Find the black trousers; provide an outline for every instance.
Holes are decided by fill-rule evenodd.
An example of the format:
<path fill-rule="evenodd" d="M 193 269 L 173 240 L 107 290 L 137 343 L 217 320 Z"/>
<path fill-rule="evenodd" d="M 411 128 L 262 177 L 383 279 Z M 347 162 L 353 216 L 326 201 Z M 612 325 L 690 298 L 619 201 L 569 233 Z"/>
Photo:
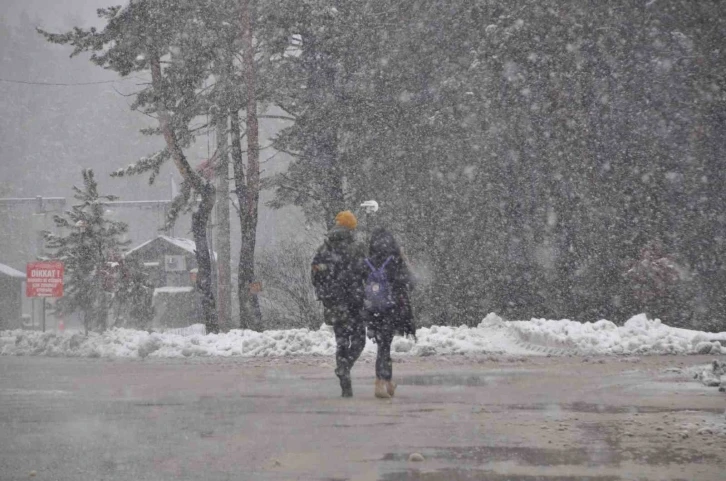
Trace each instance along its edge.
<path fill-rule="evenodd" d="M 366 337 L 366 333 L 365 324 L 361 318 L 351 315 L 347 307 L 335 307 L 326 310 L 326 318 L 329 323 L 332 324 L 336 340 L 336 375 L 340 376 L 349 376 L 350 371 L 365 347 Z"/>

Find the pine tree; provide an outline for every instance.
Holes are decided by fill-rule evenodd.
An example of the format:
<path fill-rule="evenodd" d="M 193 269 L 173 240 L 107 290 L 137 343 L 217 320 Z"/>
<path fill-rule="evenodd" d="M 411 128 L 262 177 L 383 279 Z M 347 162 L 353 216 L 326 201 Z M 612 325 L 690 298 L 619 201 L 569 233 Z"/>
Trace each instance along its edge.
<path fill-rule="evenodd" d="M 116 325 L 121 324 L 140 329 L 146 329 L 150 327 L 154 315 L 153 300 L 154 287 L 150 282 L 148 273 L 138 259 L 130 259 L 123 257 L 118 257 L 114 271 L 113 303 L 116 309 Z"/>
<path fill-rule="evenodd" d="M 82 173 L 83 179 L 83 189 L 74 186 L 74 198 L 80 202 L 64 214 L 54 216 L 54 223 L 61 230 L 62 234 L 45 233 L 46 246 L 52 253 L 52 257 L 63 262 L 65 267 L 64 295 L 55 305 L 65 314 L 82 312 L 85 330 L 104 330 L 107 326 L 108 311 L 111 303 L 113 286 L 109 282 L 112 267 L 111 263 L 130 242 L 121 240 L 128 230 L 128 226 L 122 222 L 106 219 L 104 201 L 112 201 L 118 198 L 112 195 L 100 195 L 93 171 L 84 169 Z"/>
<path fill-rule="evenodd" d="M 137 72 L 150 72 L 151 82 L 137 94 L 132 107 L 158 119 L 158 128 L 146 130 L 147 133 L 163 136 L 166 146 L 156 154 L 118 172 L 121 175 L 150 172 L 153 180 L 164 162 L 171 160 L 183 178 L 181 192 L 173 205 L 171 223 L 182 209 L 192 208 L 192 232 L 196 247 L 195 253 L 198 265 L 197 288 L 201 298 L 203 319 L 209 333 L 219 331 L 212 280 L 212 261 L 207 238 L 207 230 L 216 196 L 216 190 L 212 181 L 192 166 L 184 150 L 192 144 L 197 129 L 191 125 L 196 118 L 209 112 L 211 105 L 203 87 L 210 74 L 210 65 L 215 53 L 214 36 L 206 23 L 205 5 L 194 1 L 172 2 L 165 0 L 146 0 L 130 3 L 124 7 L 117 6 L 98 10 L 99 16 L 108 22 L 103 30 L 77 28 L 64 34 L 54 34 L 40 30 L 49 42 L 74 46 L 73 56 L 85 51 L 92 52 L 91 60 L 99 66 L 113 70 L 124 76 Z"/>
<path fill-rule="evenodd" d="M 199 268 L 197 287 L 202 299 L 204 321 L 209 332 L 219 331 L 211 274 L 213 266 L 206 237 L 206 230 L 215 200 L 227 200 L 229 192 L 217 192 L 213 181 L 193 166 L 186 153 L 194 144 L 197 135 L 211 126 L 202 119 L 212 117 L 212 122 L 219 127 L 218 149 L 208 162 L 218 174 L 225 174 L 230 157 L 233 167 L 242 237 L 238 278 L 241 326 L 250 328 L 260 317 L 255 297 L 249 294 L 248 288 L 254 277 L 254 257 L 260 185 L 259 147 L 254 124 L 257 109 L 254 97 L 260 105 L 270 100 L 266 81 L 255 83 L 252 68 L 270 59 L 255 56 L 255 49 L 260 49 L 260 38 L 255 43 L 252 30 L 259 20 L 252 2 L 233 0 L 178 1 L 160 0 L 139 0 L 127 5 L 98 10 L 99 16 L 107 22 L 102 30 L 77 28 L 64 34 L 41 33 L 51 42 L 74 46 L 73 55 L 91 51 L 91 60 L 99 66 L 113 70 L 123 76 L 141 72 L 150 74 L 152 81 L 136 93 L 132 108 L 158 119 L 158 127 L 144 130 L 145 135 L 162 135 L 167 146 L 157 153 L 116 172 L 116 176 L 149 173 L 152 183 L 164 162 L 172 161 L 183 178 L 181 193 L 175 201 L 169 221 L 174 222 L 178 213 L 184 210 L 192 210 L 192 229 Z M 245 164 L 241 142 L 246 134 L 248 141 Z M 240 110 L 247 112 L 246 123 L 240 122 Z M 244 57 L 245 62 L 235 62 L 236 57 Z"/>

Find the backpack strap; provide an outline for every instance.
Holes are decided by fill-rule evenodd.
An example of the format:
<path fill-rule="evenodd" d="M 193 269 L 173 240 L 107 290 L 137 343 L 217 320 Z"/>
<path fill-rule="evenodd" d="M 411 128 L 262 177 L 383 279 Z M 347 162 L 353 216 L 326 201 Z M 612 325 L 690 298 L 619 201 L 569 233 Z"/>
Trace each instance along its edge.
<path fill-rule="evenodd" d="M 374 272 L 378 271 L 383 270 L 386 266 L 393 258 L 393 256 L 389 256 L 384 262 L 381 266 L 380 268 L 376 268 L 370 261 L 369 258 L 365 258 L 365 262 L 370 269 Z"/>
<path fill-rule="evenodd" d="M 369 258 L 365 258 L 364 260 L 366 264 L 371 270 L 371 271 L 375 272 L 376 270 L 375 266 L 370 262 Z"/>

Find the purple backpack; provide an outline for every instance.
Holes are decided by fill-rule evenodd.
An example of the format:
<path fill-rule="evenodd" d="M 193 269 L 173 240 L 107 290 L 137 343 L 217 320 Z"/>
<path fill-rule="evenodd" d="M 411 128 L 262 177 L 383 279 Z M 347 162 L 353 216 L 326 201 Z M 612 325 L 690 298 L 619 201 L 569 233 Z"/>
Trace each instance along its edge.
<path fill-rule="evenodd" d="M 365 298 L 364 303 L 365 307 L 369 312 L 376 313 L 382 313 L 387 311 L 392 308 L 395 304 L 390 282 L 388 281 L 385 269 L 387 265 L 394 257 L 390 255 L 378 269 L 366 257 L 365 262 L 371 271 L 367 279 L 365 287 Z"/>

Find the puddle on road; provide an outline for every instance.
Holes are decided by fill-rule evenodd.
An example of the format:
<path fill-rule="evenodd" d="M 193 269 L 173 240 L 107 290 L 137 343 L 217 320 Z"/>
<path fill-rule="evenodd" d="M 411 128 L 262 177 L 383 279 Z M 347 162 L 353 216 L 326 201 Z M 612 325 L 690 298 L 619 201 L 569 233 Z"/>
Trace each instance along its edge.
<path fill-rule="evenodd" d="M 405 375 L 397 377 L 396 381 L 402 385 L 427 386 L 489 386 L 503 380 L 526 375 L 530 372 L 525 370 L 489 370 L 483 373 L 445 373 L 414 375 Z"/>
<path fill-rule="evenodd" d="M 717 395 L 713 389 L 704 385 L 700 382 L 695 382 L 691 379 L 676 381 L 667 381 L 661 380 L 649 381 L 641 383 L 636 386 L 629 386 L 627 390 L 641 393 L 647 391 L 668 394 L 683 394 L 708 393 L 713 395 Z M 667 380 L 667 377 L 662 378 Z"/>
<path fill-rule="evenodd" d="M 378 480 L 383 481 L 480 481 L 484 480 L 489 481 L 616 481 L 622 478 L 615 476 L 597 476 L 593 477 L 573 476 L 536 476 L 509 474 L 503 474 L 490 471 L 461 469 L 457 468 L 452 468 L 433 471 L 421 471 L 414 469 L 386 474 Z"/>
<path fill-rule="evenodd" d="M 704 412 L 720 414 L 723 410 L 709 408 L 703 409 L 681 408 L 673 408 L 653 406 L 618 406 L 595 403 L 576 402 L 574 403 L 560 404 L 556 403 L 526 404 L 517 404 L 502 406 L 510 410 L 533 411 L 545 411 L 556 412 L 563 411 L 581 413 L 616 414 L 650 414 L 684 412 Z"/>
<path fill-rule="evenodd" d="M 60 396 L 71 396 L 75 393 L 69 391 L 61 390 L 40 390 L 18 389 L 0 389 L 0 395 L 15 396 L 49 396 L 53 397 Z"/>
<path fill-rule="evenodd" d="M 279 411 L 280 414 L 309 415 L 316 415 L 329 416 L 338 418 L 343 417 L 371 417 L 372 413 L 361 411 L 331 410 L 305 410 L 304 409 L 297 411 L 293 410 Z M 402 414 L 392 414 L 376 413 L 373 415 L 377 418 L 394 418 L 398 419 L 402 418 Z"/>
<path fill-rule="evenodd" d="M 427 461 L 439 466 L 452 465 L 456 468 L 445 468 L 433 471 L 419 472 L 417 468 L 392 473 L 381 479 L 390 481 L 405 480 L 466 480 L 473 479 L 523 481 L 547 481 L 575 479 L 579 480 L 602 481 L 621 478 L 606 477 L 575 477 L 559 476 L 505 475 L 490 471 L 481 471 L 482 467 L 496 463 L 503 463 L 514 466 L 542 468 L 574 466 L 593 468 L 619 465 L 626 460 L 652 466 L 662 466 L 674 463 L 679 464 L 706 463 L 717 464 L 722 460 L 713 453 L 704 453 L 695 449 L 686 450 L 672 445 L 662 445 L 654 449 L 650 447 L 637 448 L 629 447 L 626 451 L 621 447 L 619 437 L 614 433 L 605 431 L 601 425 L 590 425 L 585 429 L 588 442 L 581 447 L 564 449 L 511 446 L 432 447 L 419 450 Z M 388 453 L 380 461 L 410 465 L 407 453 Z"/>
<path fill-rule="evenodd" d="M 184 403 L 180 402 L 157 402 L 149 401 L 147 402 L 139 402 L 133 403 L 134 406 L 141 407 L 159 407 L 180 406 L 184 406 Z"/>
<path fill-rule="evenodd" d="M 426 459 L 455 462 L 474 462 L 479 464 L 495 462 L 512 462 L 519 465 L 540 466 L 567 465 L 587 465 L 592 466 L 608 464 L 618 461 L 611 456 L 603 457 L 601 452 L 598 456 L 593 456 L 591 451 L 583 448 L 576 448 L 563 450 L 559 449 L 503 446 L 472 446 L 465 447 L 431 448 L 424 453 Z M 384 456 L 382 460 L 401 462 L 408 460 L 408 454 L 390 453 Z"/>
<path fill-rule="evenodd" d="M 283 395 L 261 394 L 248 394 L 242 393 L 238 395 L 240 398 L 259 399 L 281 399 L 285 397 Z"/>
<path fill-rule="evenodd" d="M 335 423 L 329 426 L 335 428 L 360 428 L 383 427 L 391 427 L 399 425 L 401 423 L 389 422 L 379 422 L 381 423 L 358 424 L 353 424 Z"/>
<path fill-rule="evenodd" d="M 410 375 L 399 377 L 397 380 L 398 384 L 403 385 L 428 386 L 485 386 L 491 384 L 491 378 L 486 376 L 453 374 L 439 374 L 435 375 Z"/>

